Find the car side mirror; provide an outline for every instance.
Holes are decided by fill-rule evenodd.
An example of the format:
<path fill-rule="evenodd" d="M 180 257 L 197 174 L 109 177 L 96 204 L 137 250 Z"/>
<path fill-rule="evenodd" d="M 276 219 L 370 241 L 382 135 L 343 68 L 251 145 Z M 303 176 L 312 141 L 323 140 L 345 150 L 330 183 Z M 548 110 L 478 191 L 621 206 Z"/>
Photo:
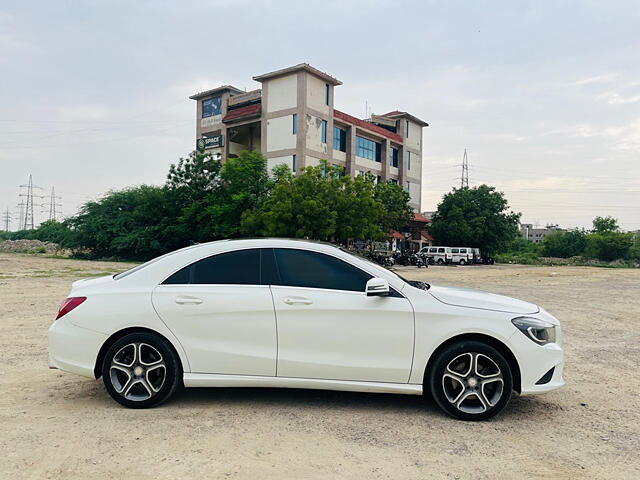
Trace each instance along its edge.
<path fill-rule="evenodd" d="M 390 295 L 390 287 L 388 281 L 382 278 L 374 277 L 367 281 L 365 289 L 366 296 L 386 296 Z"/>

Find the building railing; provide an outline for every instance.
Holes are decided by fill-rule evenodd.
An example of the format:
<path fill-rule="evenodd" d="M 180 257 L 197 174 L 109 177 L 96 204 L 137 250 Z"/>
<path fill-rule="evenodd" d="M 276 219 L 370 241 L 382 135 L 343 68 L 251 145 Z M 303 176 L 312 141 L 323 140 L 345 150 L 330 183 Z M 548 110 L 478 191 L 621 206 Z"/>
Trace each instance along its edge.
<path fill-rule="evenodd" d="M 228 107 L 232 107 L 240 105 L 246 103 L 254 102 L 261 99 L 261 89 L 256 90 L 237 95 L 229 97 L 228 102 Z"/>

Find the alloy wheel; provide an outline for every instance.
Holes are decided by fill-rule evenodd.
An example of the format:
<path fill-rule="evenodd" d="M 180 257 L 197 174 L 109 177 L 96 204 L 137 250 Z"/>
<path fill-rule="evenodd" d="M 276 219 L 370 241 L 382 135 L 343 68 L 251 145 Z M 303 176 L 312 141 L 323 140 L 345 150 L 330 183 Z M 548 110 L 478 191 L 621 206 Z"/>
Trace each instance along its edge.
<path fill-rule="evenodd" d="M 480 414 L 487 411 L 498 403 L 503 394 L 505 384 L 502 372 L 495 361 L 486 355 L 476 352 L 468 352 L 458 355 L 449 362 L 442 376 L 442 386 L 446 399 L 458 410 L 467 414 Z"/>
<path fill-rule="evenodd" d="M 167 367 L 163 358 L 159 351 L 153 346 L 143 342 L 134 342 L 121 347 L 112 358 L 109 369 L 109 376 L 114 389 L 120 395 L 130 401 L 139 402 L 147 400 L 155 396 L 161 389 L 165 381 L 167 373 Z"/>

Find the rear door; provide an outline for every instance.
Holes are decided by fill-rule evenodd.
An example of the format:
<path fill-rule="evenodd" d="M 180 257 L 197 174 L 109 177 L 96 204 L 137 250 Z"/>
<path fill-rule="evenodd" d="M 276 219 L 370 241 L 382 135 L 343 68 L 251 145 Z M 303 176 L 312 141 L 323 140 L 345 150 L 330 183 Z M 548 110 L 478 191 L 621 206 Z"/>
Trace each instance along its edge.
<path fill-rule="evenodd" d="M 403 383 L 408 382 L 413 356 L 414 334 L 414 315 L 410 302 L 397 292 L 387 297 L 368 297 L 364 292 L 366 283 L 372 276 L 359 268 L 336 257 L 313 251 L 293 249 L 274 249 L 279 277 L 271 287 L 277 316 L 278 336 L 277 376 L 288 377 Z"/>
<path fill-rule="evenodd" d="M 160 317 L 179 340 L 187 353 L 193 373 L 237 374 L 274 376 L 276 372 L 276 357 L 277 345 L 275 315 L 270 288 L 261 281 L 260 268 L 261 251 L 257 249 L 246 249 L 217 254 L 194 263 L 176 272 L 155 288 L 152 297 L 153 304 Z"/>

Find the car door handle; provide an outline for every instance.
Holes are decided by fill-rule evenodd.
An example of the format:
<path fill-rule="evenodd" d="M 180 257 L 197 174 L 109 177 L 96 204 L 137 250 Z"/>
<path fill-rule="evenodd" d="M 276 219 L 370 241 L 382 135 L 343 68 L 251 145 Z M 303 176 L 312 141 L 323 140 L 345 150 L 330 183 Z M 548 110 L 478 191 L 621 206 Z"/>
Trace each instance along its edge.
<path fill-rule="evenodd" d="M 203 303 L 203 300 L 199 298 L 195 297 L 180 296 L 175 298 L 175 303 L 183 305 L 190 304 L 199 304 Z"/>
<path fill-rule="evenodd" d="M 300 304 L 309 305 L 313 303 L 313 301 L 307 298 L 299 297 L 288 297 L 283 300 L 287 305 Z"/>

